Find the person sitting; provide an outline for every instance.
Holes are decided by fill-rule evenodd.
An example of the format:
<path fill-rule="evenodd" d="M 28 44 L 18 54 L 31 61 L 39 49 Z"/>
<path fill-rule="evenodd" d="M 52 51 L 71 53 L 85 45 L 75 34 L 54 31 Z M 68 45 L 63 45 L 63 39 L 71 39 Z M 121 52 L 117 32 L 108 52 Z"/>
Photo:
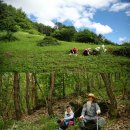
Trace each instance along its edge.
<path fill-rule="evenodd" d="M 99 106 L 96 102 L 96 98 L 94 94 L 90 93 L 89 95 L 88 93 L 88 99 L 87 104 L 86 102 L 83 106 L 82 112 L 80 118 L 81 122 L 80 120 L 80 126 L 81 130 L 86 130 L 86 124 L 89 122 L 95 122 L 95 126 L 97 122 L 98 119 L 99 121 L 100 117 L 96 116 L 101 113 L 100 107 Z M 99 125 L 99 122 L 98 123 Z"/>
<path fill-rule="evenodd" d="M 90 55 L 91 48 L 88 48 L 84 50 L 83 55 L 86 56 Z"/>
<path fill-rule="evenodd" d="M 73 48 L 70 50 L 70 54 L 77 54 L 78 50 L 77 48 Z"/>
<path fill-rule="evenodd" d="M 64 118 L 57 121 L 57 123 L 58 123 L 60 127 L 59 126 L 59 130 L 65 130 L 72 125 L 74 125 L 74 112 L 72 110 L 71 106 L 67 106 L 66 109 L 65 113 Z"/>

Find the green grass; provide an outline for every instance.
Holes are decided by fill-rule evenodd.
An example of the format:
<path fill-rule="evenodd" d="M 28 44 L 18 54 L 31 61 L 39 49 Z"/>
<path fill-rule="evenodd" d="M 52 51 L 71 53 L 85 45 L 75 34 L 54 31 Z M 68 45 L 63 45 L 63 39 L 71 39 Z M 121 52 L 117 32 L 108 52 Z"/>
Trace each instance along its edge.
<path fill-rule="evenodd" d="M 130 59 L 123 57 L 117 57 L 107 53 L 99 55 L 100 56 L 88 56 L 86 57 L 82 56 L 82 53 L 85 48 L 94 48 L 98 46 L 99 45 L 81 43 L 69 42 L 61 42 L 61 45 L 55 46 L 47 46 L 43 47 L 37 46 L 38 41 L 40 41 L 45 36 L 41 35 L 37 35 L 29 34 L 25 32 L 19 32 L 15 33 L 15 35 L 19 40 L 12 42 L 0 42 L 0 67 L 2 72 L 10 72 L 14 71 L 23 72 L 29 71 L 34 72 L 48 72 L 56 70 L 60 70 L 64 71 L 69 70 L 83 70 L 87 69 L 87 71 L 106 71 L 110 72 L 117 71 L 118 67 L 120 71 L 121 70 L 120 68 L 124 69 L 128 69 L 128 66 L 127 66 L 130 61 Z M 67 54 L 69 54 L 69 50 L 74 47 L 76 47 L 79 49 L 78 56 L 71 56 Z M 115 48 L 115 46 L 107 46 L 107 48 Z M 126 64 L 121 64 L 124 63 Z"/>
<path fill-rule="evenodd" d="M 34 122 L 33 119 L 34 121 L 33 117 L 31 121 L 27 120 L 19 121 L 13 121 L 13 120 L 9 122 L 9 125 L 5 127 L 7 128 L 4 129 L 9 130 L 55 130 L 59 128 L 58 124 L 57 123 L 57 118 L 50 118 L 46 116 L 41 116 L 40 114 L 39 118 L 38 116 Z M 67 130 L 80 130 L 78 123 L 74 123 L 76 124 Z"/>
<path fill-rule="evenodd" d="M 58 126 L 56 122 L 58 120 L 55 118 L 50 118 L 46 116 L 40 115 L 38 116 L 40 117 L 37 117 L 33 118 L 35 117 L 32 118 L 31 116 L 30 120 L 26 120 L 16 121 L 12 120 L 7 122 L 7 125 L 5 129 L 8 130 L 56 130 L 54 129 L 58 128 Z"/>

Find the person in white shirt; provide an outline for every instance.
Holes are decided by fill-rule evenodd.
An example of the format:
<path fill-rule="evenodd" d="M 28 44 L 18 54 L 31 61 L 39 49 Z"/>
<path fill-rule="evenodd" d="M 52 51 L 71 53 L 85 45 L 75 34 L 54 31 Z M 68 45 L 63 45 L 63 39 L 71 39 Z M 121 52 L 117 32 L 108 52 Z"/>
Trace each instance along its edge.
<path fill-rule="evenodd" d="M 60 128 L 58 129 L 62 130 L 66 130 L 66 128 L 72 125 L 74 125 L 74 112 L 72 110 L 71 106 L 67 106 L 66 109 L 65 114 L 63 119 L 59 120 L 58 121 L 58 122 L 60 126 Z"/>

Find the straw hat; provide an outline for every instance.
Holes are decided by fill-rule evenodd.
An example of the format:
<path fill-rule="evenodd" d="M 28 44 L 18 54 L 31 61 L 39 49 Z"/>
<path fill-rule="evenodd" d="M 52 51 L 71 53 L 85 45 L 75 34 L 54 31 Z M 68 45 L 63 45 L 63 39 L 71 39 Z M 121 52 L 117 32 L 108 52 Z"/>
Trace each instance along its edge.
<path fill-rule="evenodd" d="M 94 94 L 93 93 L 89 93 L 88 96 L 89 97 L 96 98 Z"/>

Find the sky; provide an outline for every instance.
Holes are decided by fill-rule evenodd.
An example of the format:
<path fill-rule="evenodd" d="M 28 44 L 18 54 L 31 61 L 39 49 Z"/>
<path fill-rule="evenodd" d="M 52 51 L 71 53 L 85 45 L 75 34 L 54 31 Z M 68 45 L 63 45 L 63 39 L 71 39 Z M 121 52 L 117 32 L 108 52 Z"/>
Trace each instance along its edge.
<path fill-rule="evenodd" d="M 77 30 L 84 29 L 88 29 L 96 33 L 97 34 L 101 34 L 105 36 L 108 39 L 116 43 L 120 44 L 125 41 L 130 41 L 130 0 L 3 0 L 4 3 L 10 4 L 16 8 L 22 8 L 23 11 L 27 14 L 28 18 L 35 22 L 42 23 L 49 26 L 53 27 L 55 26 L 55 22 L 59 22 L 63 23 L 67 25 L 74 25 Z"/>

